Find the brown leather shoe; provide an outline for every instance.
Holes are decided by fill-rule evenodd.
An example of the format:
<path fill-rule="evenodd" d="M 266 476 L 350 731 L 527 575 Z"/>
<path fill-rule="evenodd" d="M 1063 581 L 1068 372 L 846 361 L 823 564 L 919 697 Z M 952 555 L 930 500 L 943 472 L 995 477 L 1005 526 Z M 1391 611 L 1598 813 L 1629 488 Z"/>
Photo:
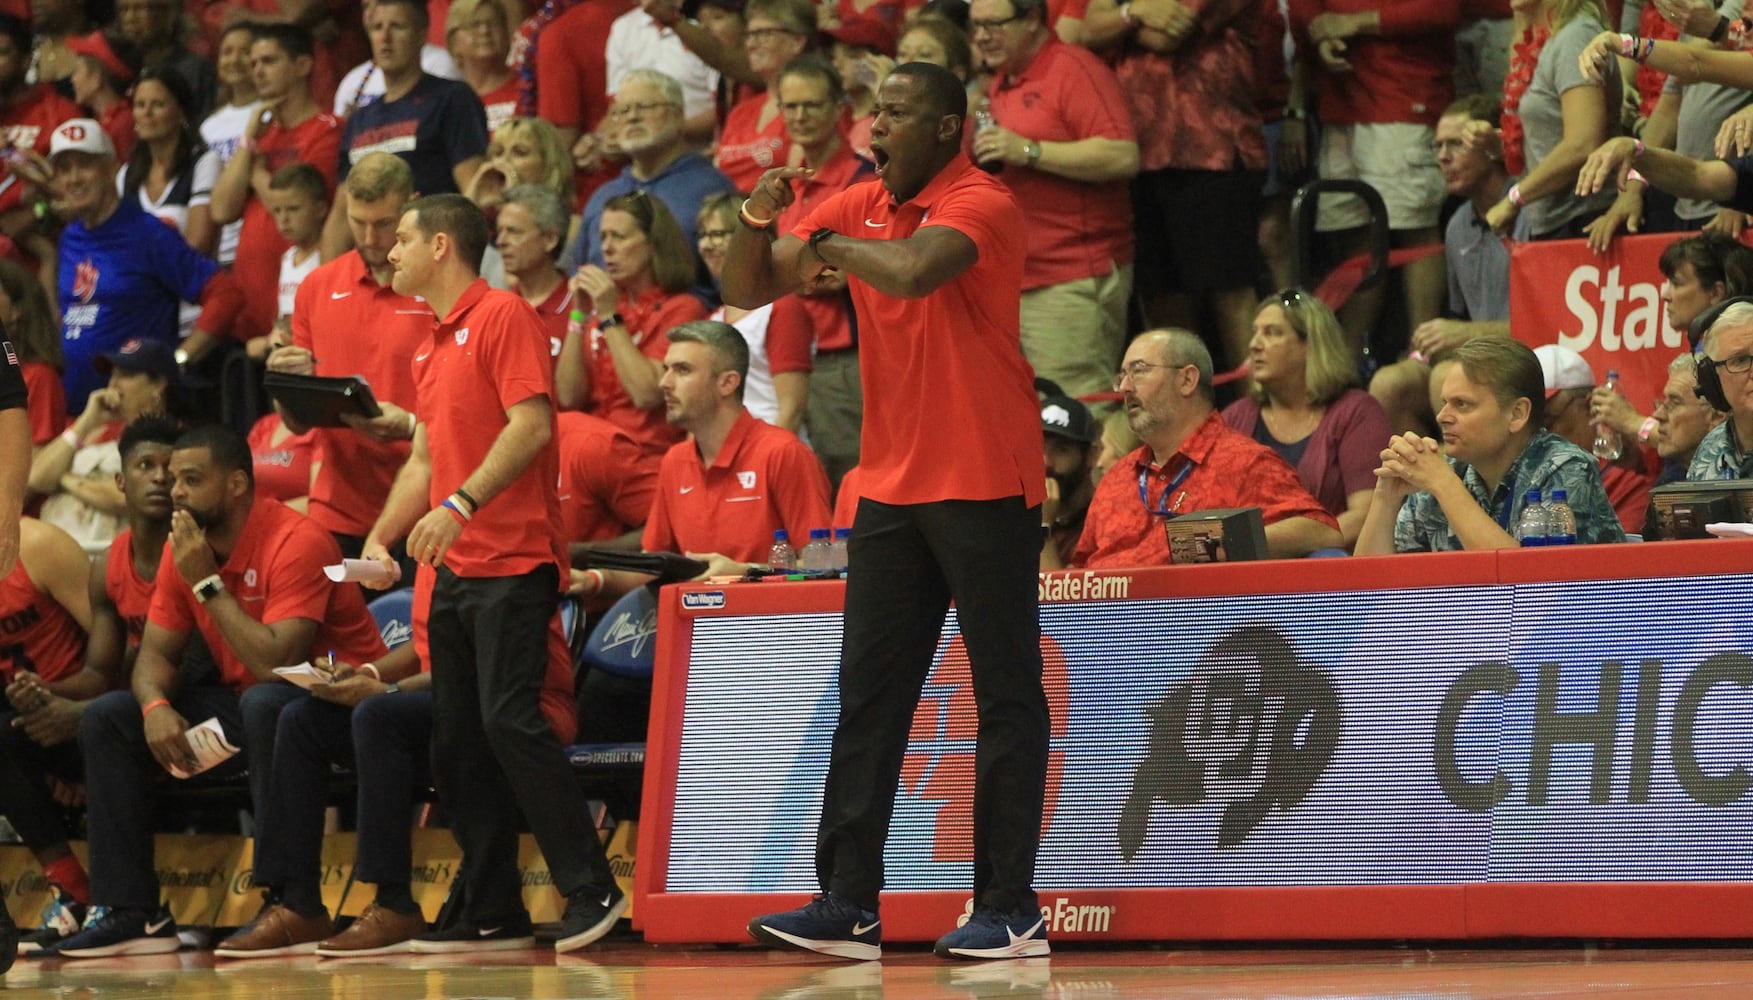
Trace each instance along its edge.
<path fill-rule="evenodd" d="M 282 905 L 274 904 L 263 910 L 252 922 L 223 941 L 213 952 L 217 958 L 254 958 L 314 953 L 319 942 L 334 934 L 333 923 L 327 915 L 307 918 Z"/>
<path fill-rule="evenodd" d="M 315 953 L 322 957 L 358 957 L 410 952 L 412 938 L 428 929 L 421 913 L 402 914 L 373 902 L 345 931 L 319 943 Z"/>

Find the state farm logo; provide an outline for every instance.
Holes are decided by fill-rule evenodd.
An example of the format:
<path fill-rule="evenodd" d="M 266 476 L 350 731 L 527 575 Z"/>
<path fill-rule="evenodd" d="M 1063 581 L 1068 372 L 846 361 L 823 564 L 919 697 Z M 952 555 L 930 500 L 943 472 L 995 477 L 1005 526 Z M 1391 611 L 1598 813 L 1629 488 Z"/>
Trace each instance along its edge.
<path fill-rule="evenodd" d="M 900 795 L 936 807 L 931 858 L 937 862 L 967 862 L 973 859 L 975 752 L 978 718 L 968 655 L 959 632 L 937 659 L 923 687 L 902 767 Z M 1041 828 L 1043 834 L 1050 827 L 1059 795 L 1064 763 L 1064 750 L 1053 748 L 1068 734 L 1070 697 L 1066 659 L 1057 642 L 1044 634 L 1040 641 L 1043 660 L 1043 683 L 1050 712 L 1050 739 Z"/>
<path fill-rule="evenodd" d="M 1342 710 L 1331 678 L 1318 666 L 1301 661 L 1285 634 L 1272 626 L 1248 626 L 1226 635 L 1205 653 L 1187 678 L 1171 687 L 1160 703 L 1148 709 L 1151 725 L 1147 754 L 1137 769 L 1115 831 L 1122 859 L 1130 862 L 1149 838 L 1152 811 L 1157 802 L 1172 807 L 1193 806 L 1209 801 L 1226 802 L 1218 827 L 1217 846 L 1239 846 L 1275 809 L 1288 810 L 1301 802 L 1328 766 L 1342 730 Z"/>

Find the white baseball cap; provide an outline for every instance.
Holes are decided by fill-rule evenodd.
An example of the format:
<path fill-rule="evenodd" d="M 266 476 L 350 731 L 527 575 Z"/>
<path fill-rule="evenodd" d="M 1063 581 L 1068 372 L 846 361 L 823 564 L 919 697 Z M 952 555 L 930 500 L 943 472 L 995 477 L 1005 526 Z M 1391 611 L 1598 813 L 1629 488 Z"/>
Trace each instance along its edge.
<path fill-rule="evenodd" d="M 49 155 L 51 160 L 62 152 L 72 151 L 115 158 L 116 151 L 108 135 L 97 121 L 87 118 L 75 118 L 64 122 L 56 127 L 52 135 Z"/>
<path fill-rule="evenodd" d="M 1593 388 L 1596 384 L 1595 377 L 1589 364 L 1578 352 L 1558 345 L 1545 345 L 1535 349 L 1534 353 L 1540 362 L 1547 396 L 1551 398 L 1557 391 L 1574 388 Z"/>

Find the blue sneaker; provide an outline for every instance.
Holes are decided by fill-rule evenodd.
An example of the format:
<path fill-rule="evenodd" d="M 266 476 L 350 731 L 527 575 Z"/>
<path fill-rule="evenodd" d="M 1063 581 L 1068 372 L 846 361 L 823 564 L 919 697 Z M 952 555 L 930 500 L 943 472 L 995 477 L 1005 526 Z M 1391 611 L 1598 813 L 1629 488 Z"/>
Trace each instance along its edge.
<path fill-rule="evenodd" d="M 964 925 L 948 933 L 937 941 L 934 950 L 939 957 L 973 960 L 1013 959 L 1044 956 L 1050 953 L 1044 919 L 1038 910 L 1027 910 L 1020 914 L 1006 915 L 987 907 L 978 907 Z"/>
<path fill-rule="evenodd" d="M 92 908 L 97 917 L 89 915 L 85 927 L 79 932 L 40 953 L 44 956 L 76 959 L 121 956 L 166 954 L 176 952 L 181 946 L 176 925 L 166 906 L 156 910 L 106 909 Z"/>
<path fill-rule="evenodd" d="M 836 957 L 862 961 L 875 960 L 881 957 L 881 933 L 879 916 L 831 892 L 816 895 L 808 905 L 792 911 L 761 916 L 749 921 L 748 930 L 756 940 L 782 947 L 794 947 Z"/>

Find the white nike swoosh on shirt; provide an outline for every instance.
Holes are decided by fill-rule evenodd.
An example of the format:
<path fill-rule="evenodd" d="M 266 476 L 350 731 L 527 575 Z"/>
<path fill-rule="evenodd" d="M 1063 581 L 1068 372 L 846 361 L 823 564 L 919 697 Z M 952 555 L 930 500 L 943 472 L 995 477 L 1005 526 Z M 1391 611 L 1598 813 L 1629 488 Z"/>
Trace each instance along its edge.
<path fill-rule="evenodd" d="M 885 228 L 890 224 L 875 222 L 867 218 L 864 222 L 866 226 L 874 228 Z"/>
<path fill-rule="evenodd" d="M 349 291 L 350 292 L 331 292 L 331 300 L 340 300 L 348 297 L 353 293 Z"/>
<path fill-rule="evenodd" d="M 684 487 L 680 487 L 678 492 L 684 495 L 690 493 L 695 488 L 691 486 Z"/>

